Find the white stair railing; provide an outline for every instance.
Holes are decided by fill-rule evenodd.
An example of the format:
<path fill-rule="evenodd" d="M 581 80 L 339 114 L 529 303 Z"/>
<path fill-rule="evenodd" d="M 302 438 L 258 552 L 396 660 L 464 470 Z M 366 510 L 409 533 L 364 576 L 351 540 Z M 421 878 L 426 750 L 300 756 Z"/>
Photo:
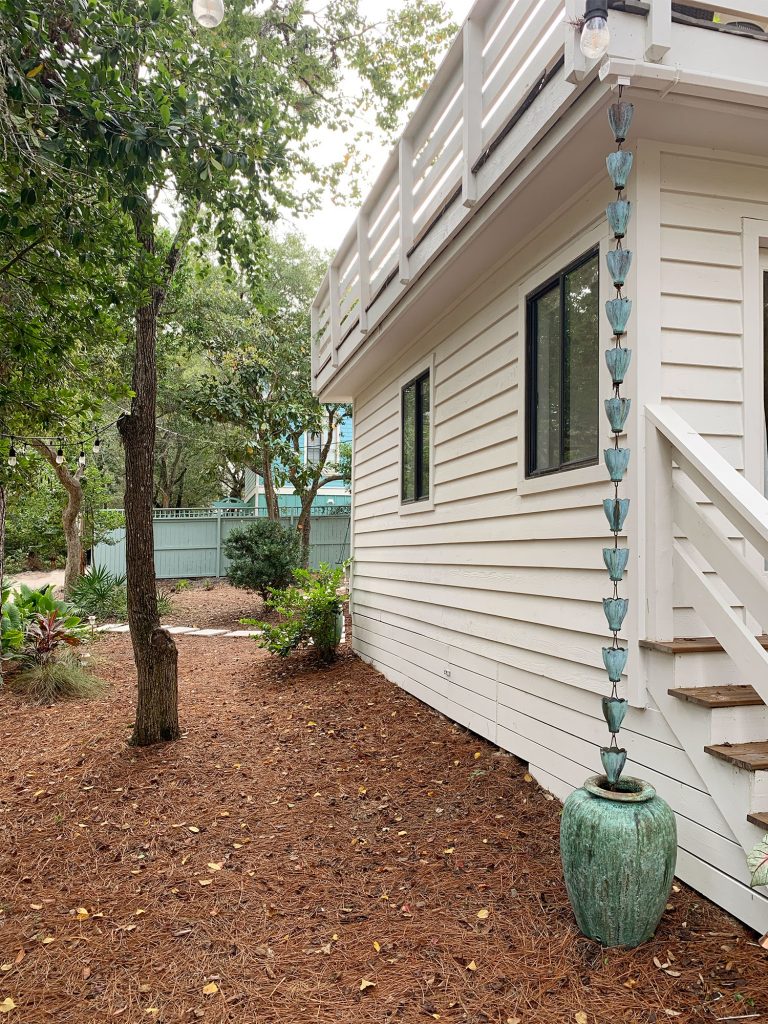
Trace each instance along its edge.
<path fill-rule="evenodd" d="M 673 551 L 673 577 L 678 596 L 691 605 L 746 679 L 768 705 L 768 655 L 748 624 L 751 618 L 764 626 L 768 621 L 768 578 L 763 567 L 768 555 L 768 500 L 670 407 L 656 405 L 645 407 L 649 451 L 655 452 L 655 462 L 649 460 L 648 475 L 656 482 L 654 515 L 649 518 L 649 532 L 676 526 L 677 539 L 671 538 L 671 545 L 656 537 L 648 549 L 660 554 L 648 559 L 646 591 L 649 603 L 659 599 L 665 606 L 664 617 L 672 626 L 672 592 L 659 593 L 655 582 L 660 578 L 669 579 L 668 552 Z M 731 538 L 742 537 L 755 553 L 745 556 Z M 694 549 L 716 574 L 716 578 L 703 571 L 690 550 Z M 747 617 L 732 605 L 723 585 L 742 603 Z M 712 505 L 701 504 L 695 495 L 695 487 Z M 668 482 L 666 487 L 658 488 L 659 477 Z M 664 566 L 656 561 L 663 556 Z"/>

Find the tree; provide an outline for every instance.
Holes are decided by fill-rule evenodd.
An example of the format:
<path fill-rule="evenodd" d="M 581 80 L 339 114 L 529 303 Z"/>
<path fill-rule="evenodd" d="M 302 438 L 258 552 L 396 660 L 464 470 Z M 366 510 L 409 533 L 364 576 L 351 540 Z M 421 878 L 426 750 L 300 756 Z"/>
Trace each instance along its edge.
<path fill-rule="evenodd" d="M 249 329 L 229 333 L 223 345 L 215 334 L 208 341 L 215 370 L 203 376 L 194 404 L 199 414 L 239 426 L 251 438 L 256 458 L 255 470 L 262 476 L 269 519 L 280 519 L 277 490 L 290 482 L 302 506 L 296 525 L 302 539 L 302 560 L 306 567 L 309 559 L 312 503 L 323 485 L 345 478 L 345 470 L 330 459 L 337 428 L 350 411 L 346 404 L 322 405 L 311 391 L 311 331 L 309 308 L 325 269 L 325 259 L 298 235 L 292 233 L 283 239 L 271 238 L 267 241 L 260 299 L 261 313 L 250 318 Z M 303 443 L 309 433 L 321 436 L 316 458 L 307 460 Z"/>
<path fill-rule="evenodd" d="M 210 234 L 223 258 L 235 259 L 243 269 L 258 272 L 265 223 L 275 219 L 278 208 L 297 204 L 290 182 L 299 168 L 318 176 L 306 146 L 310 129 L 322 123 L 346 124 L 361 104 L 375 105 L 382 119 L 393 119 L 422 88 L 434 68 L 434 58 L 453 30 L 439 5 L 408 0 L 400 14 L 376 28 L 359 13 L 357 0 L 339 0 L 318 12 L 301 2 L 275 1 L 257 11 L 245 0 L 230 0 L 227 18 L 215 33 L 200 32 L 191 20 L 189 8 L 166 0 L 94 0 L 86 5 L 44 0 L 33 13 L 22 0 L 0 0 L 0 34 L 11 41 L 2 58 L 6 102 L 27 147 L 43 148 L 60 175 L 72 169 L 99 181 L 100 209 L 118 207 L 130 223 L 135 243 L 129 277 L 134 297 L 134 349 L 131 408 L 118 423 L 125 450 L 125 494 L 129 620 L 138 680 L 138 703 L 133 742 L 142 745 L 179 736 L 175 646 L 169 634 L 160 630 L 153 571 L 152 490 L 156 418 L 158 325 L 172 280 L 195 235 Z M 158 244 L 158 203 L 173 206 L 177 230 L 169 247 Z M 353 103 L 340 86 L 349 67 L 363 84 Z"/>

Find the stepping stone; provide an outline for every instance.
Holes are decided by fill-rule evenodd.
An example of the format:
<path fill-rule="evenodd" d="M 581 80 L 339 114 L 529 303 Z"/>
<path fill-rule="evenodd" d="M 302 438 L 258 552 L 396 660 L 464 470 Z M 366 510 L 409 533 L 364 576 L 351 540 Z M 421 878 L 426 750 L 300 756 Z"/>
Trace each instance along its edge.
<path fill-rule="evenodd" d="M 213 636 L 224 635 L 227 631 L 223 629 L 218 629 L 209 628 L 205 629 L 197 629 L 192 631 L 193 635 L 204 636 Z"/>
<path fill-rule="evenodd" d="M 165 627 L 161 627 L 166 629 L 169 633 L 174 634 L 191 633 L 196 631 L 192 627 L 178 626 L 167 626 Z"/>
<path fill-rule="evenodd" d="M 108 625 L 99 627 L 99 631 L 121 633 L 125 633 L 129 632 L 130 627 L 126 624 L 120 624 L 118 625 Z"/>

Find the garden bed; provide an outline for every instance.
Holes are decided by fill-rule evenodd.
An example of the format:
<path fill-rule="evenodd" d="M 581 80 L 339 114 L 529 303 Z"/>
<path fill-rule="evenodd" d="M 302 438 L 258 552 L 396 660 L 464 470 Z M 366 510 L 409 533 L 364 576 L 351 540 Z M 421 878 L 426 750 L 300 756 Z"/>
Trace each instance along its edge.
<path fill-rule="evenodd" d="M 135 694 L 128 636 L 110 636 L 98 642 L 99 669 L 113 684 L 107 699 L 34 709 L 0 694 L 0 756 L 3 778 L 0 824 L 0 999 L 14 1001 L 10 1024 L 83 1024 L 87 1021 L 327 1024 L 440 1021 L 452 1024 L 606 1024 L 759 1019 L 768 1012 L 766 957 L 752 933 L 682 884 L 674 891 L 656 940 L 633 952 L 605 951 L 576 933 L 557 858 L 559 804 L 533 782 L 521 762 L 443 719 L 346 652 L 335 666 L 318 670 L 309 656 L 279 663 L 247 640 L 179 636 L 183 741 L 145 751 L 127 748 Z"/>

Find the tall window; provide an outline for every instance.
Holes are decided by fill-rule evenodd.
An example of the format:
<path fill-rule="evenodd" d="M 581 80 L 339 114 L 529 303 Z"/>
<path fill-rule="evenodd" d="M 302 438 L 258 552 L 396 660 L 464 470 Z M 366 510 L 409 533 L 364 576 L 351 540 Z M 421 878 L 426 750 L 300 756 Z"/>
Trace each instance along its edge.
<path fill-rule="evenodd" d="M 322 447 L 322 433 L 307 432 L 306 437 L 306 464 L 314 466 L 319 464 Z"/>
<path fill-rule="evenodd" d="M 430 374 L 427 370 L 402 388 L 401 401 L 402 432 L 401 471 L 401 491 L 403 503 L 429 499 L 430 461 Z"/>
<path fill-rule="evenodd" d="M 599 351 L 599 255 L 595 251 L 568 267 L 527 299 L 527 334 L 528 354 L 526 379 L 527 431 L 526 474 L 535 476 L 595 463 L 598 457 L 599 431 L 598 375 Z"/>

